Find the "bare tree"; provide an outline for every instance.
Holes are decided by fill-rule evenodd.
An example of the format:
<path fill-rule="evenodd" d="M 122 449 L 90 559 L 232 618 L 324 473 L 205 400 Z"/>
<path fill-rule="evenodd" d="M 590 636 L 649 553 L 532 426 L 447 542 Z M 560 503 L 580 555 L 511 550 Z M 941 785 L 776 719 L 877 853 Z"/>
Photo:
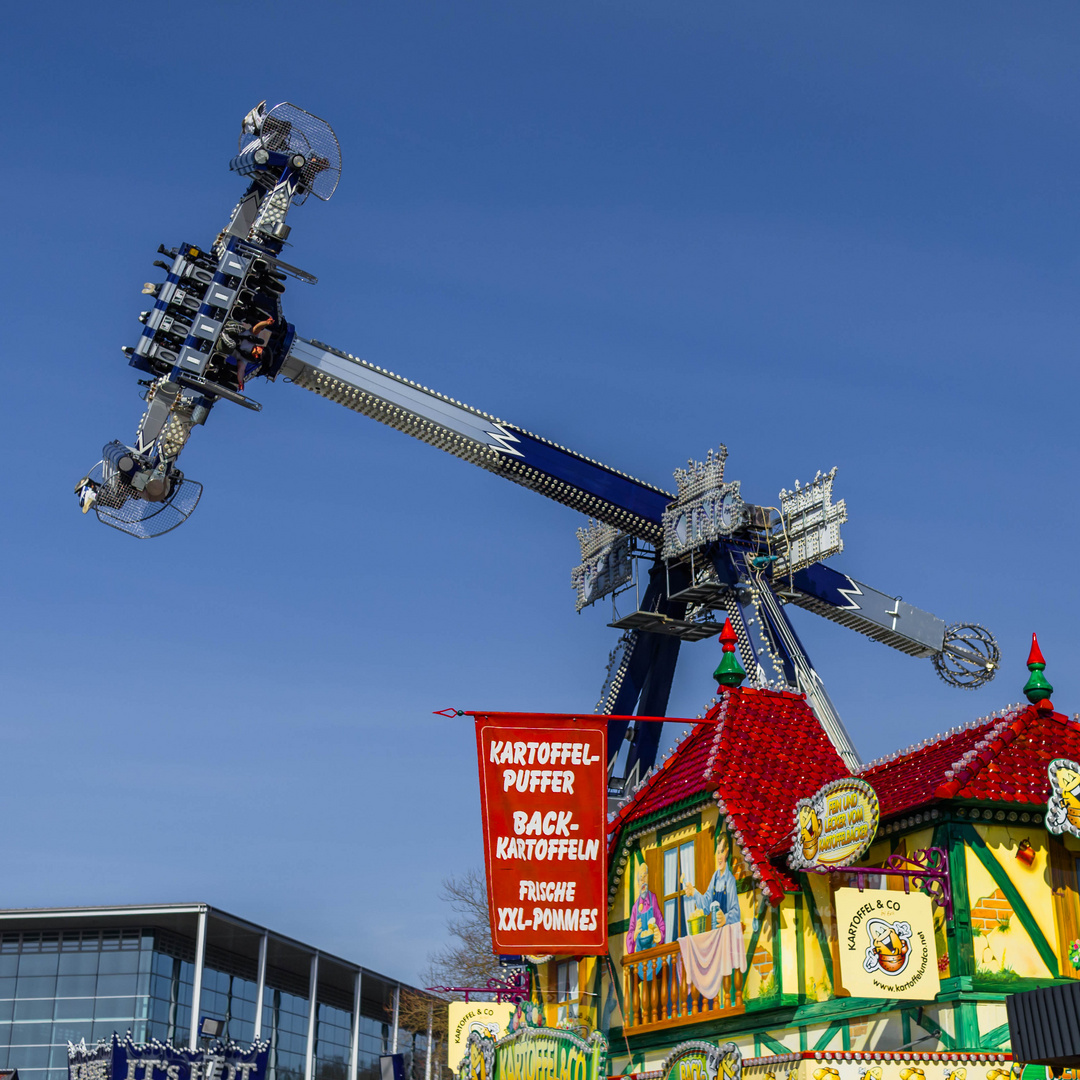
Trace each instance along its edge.
<path fill-rule="evenodd" d="M 458 876 L 451 876 L 443 881 L 439 897 L 450 906 L 454 914 L 446 921 L 450 939 L 446 945 L 430 954 L 427 975 L 431 985 L 478 987 L 500 974 L 498 959 L 493 953 L 485 875 L 479 870 L 471 869 Z"/>
<path fill-rule="evenodd" d="M 401 992 L 399 1010 L 399 1025 L 407 1031 L 426 1036 L 430 1023 L 433 1040 L 440 1040 L 446 1038 L 448 1027 L 448 1018 L 447 1001 L 434 995 L 417 993 L 403 988 Z"/>
<path fill-rule="evenodd" d="M 471 869 L 458 876 L 444 879 L 439 898 L 449 904 L 453 913 L 447 921 L 449 940 L 447 944 L 429 954 L 427 967 L 422 980 L 428 985 L 472 987 L 481 986 L 501 972 L 492 948 L 485 876 L 480 870 Z M 459 993 L 418 993 L 402 989 L 399 1000 L 399 1027 L 418 1034 L 431 1034 L 429 1059 L 413 1062 L 413 1080 L 450 1080 L 453 1063 L 445 1062 L 449 1030 L 448 1001 L 462 999 L 464 995 Z M 478 995 L 469 995 L 475 1001 Z"/>
<path fill-rule="evenodd" d="M 442 1067 L 445 1063 L 448 1028 L 448 1014 L 447 1001 L 432 994 L 424 994 L 402 988 L 399 1001 L 399 1026 L 410 1032 L 428 1037 L 426 1054 L 416 1053 L 412 1067 L 414 1080 L 433 1080 L 437 1072 L 443 1072 Z"/>

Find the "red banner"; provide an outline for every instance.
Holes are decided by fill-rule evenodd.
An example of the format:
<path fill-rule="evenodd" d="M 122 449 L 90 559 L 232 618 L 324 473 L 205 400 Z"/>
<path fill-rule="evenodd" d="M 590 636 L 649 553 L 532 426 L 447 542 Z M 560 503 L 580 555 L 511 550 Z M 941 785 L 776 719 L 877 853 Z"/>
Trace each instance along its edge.
<path fill-rule="evenodd" d="M 607 935 L 606 814 L 607 780 L 606 718 L 507 714 L 471 714 L 475 716 L 489 904 L 494 952 L 502 954 L 605 954 L 608 949 Z"/>

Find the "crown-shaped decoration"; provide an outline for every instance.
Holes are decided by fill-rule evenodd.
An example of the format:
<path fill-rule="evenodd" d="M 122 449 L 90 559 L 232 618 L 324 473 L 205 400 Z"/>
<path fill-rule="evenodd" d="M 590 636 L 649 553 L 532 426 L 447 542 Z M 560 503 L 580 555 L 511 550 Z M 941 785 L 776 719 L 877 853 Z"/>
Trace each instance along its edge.
<path fill-rule="evenodd" d="M 623 535 L 619 529 L 606 523 L 590 519 L 587 525 L 576 530 L 576 535 L 580 546 L 582 559 L 586 560 L 598 554 L 603 550 L 611 546 L 619 537 Z"/>
<path fill-rule="evenodd" d="M 688 469 L 676 469 L 674 474 L 678 487 L 678 496 L 663 512 L 664 539 L 661 553 L 664 559 L 676 558 L 700 545 L 731 534 L 746 525 L 748 510 L 740 494 L 740 481 L 724 483 L 724 469 L 728 453 L 726 446 L 721 444 L 716 452 L 710 450 L 704 462 L 688 461 Z"/>
<path fill-rule="evenodd" d="M 582 551 L 582 562 L 571 571 L 571 586 L 577 594 L 576 603 L 577 611 L 612 593 L 631 580 L 633 576 L 631 538 L 616 527 L 591 519 L 586 527 L 577 529 L 577 537 Z"/>
<path fill-rule="evenodd" d="M 780 506 L 787 549 L 775 567 L 776 572 L 790 574 L 838 553 L 844 550 L 839 528 L 847 519 L 846 502 L 832 503 L 832 486 L 837 470 L 834 466 L 828 473 L 818 472 L 813 481 L 802 487 L 797 479 L 793 492 L 785 489 L 780 492 Z"/>
<path fill-rule="evenodd" d="M 722 487 L 724 483 L 724 469 L 728 454 L 727 446 L 721 443 L 717 451 L 710 450 L 704 462 L 689 460 L 687 469 L 675 469 L 674 475 L 678 488 L 677 502 L 681 503 L 694 498 L 702 494 Z"/>

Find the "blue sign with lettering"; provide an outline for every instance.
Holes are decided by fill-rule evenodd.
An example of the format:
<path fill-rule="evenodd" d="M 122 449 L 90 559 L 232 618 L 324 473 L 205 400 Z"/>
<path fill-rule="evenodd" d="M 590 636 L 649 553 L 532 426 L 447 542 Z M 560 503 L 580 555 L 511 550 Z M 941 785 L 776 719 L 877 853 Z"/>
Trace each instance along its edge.
<path fill-rule="evenodd" d="M 69 1044 L 69 1080 L 265 1080 L 269 1044 L 264 1042 L 245 1047 L 232 1042 L 226 1043 L 215 1042 L 206 1048 L 195 1051 L 177 1048 L 168 1043 L 155 1041 L 148 1044 L 135 1044 L 130 1037 L 121 1038 L 115 1034 L 110 1039 L 101 1041 L 89 1049 L 83 1042 L 77 1046 Z"/>

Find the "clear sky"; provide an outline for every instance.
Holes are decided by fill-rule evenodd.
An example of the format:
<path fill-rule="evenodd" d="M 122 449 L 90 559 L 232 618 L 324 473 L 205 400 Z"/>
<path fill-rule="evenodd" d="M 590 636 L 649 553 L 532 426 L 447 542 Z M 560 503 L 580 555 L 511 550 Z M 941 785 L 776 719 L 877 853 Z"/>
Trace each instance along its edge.
<path fill-rule="evenodd" d="M 613 2 L 15 4 L 0 37 L 4 148 L 3 501 L 0 667 L 4 760 L 3 905 L 23 906 L 201 899 L 408 980 L 442 936 L 439 879 L 481 860 L 471 726 L 430 715 L 440 707 L 551 711 L 592 709 L 615 636 L 602 609 L 573 614 L 577 514 L 303 391 L 255 382 L 261 415 L 220 404 L 181 462 L 207 489 L 195 517 L 169 537 L 140 543 L 80 515 L 71 488 L 113 437 L 131 441 L 143 406 L 120 346 L 134 343 L 157 244 L 211 243 L 243 185 L 227 169 L 243 114 L 263 98 L 292 101 L 333 123 L 345 157 L 339 193 L 295 210 L 289 260 L 320 276 L 317 287 L 289 284 L 285 310 L 302 335 L 319 338 L 655 484 L 723 440 L 746 497 L 761 502 L 833 465 L 851 516 L 837 568 L 948 620 L 985 622 L 1001 641 L 1005 670 L 991 686 L 968 695 L 939 683 L 932 668 L 801 611 L 793 618 L 864 758 L 878 755 L 1018 701 L 1031 631 L 1038 630 L 1059 710 L 1079 710 L 1077 610 L 1077 210 L 1080 9 L 1074 4 Z M 686 646 L 669 711 L 693 718 L 712 695 L 717 645 Z"/>

